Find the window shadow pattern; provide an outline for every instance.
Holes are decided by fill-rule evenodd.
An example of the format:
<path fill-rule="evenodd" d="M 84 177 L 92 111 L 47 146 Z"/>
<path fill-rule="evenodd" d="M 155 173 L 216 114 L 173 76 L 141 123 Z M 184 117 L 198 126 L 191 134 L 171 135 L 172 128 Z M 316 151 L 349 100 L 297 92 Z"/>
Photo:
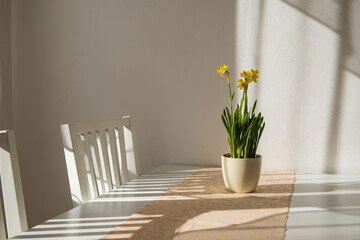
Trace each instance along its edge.
<path fill-rule="evenodd" d="M 316 21 L 339 36 L 339 44 L 336 59 L 337 64 L 335 74 L 336 81 L 334 87 L 330 115 L 331 113 L 328 130 L 329 134 L 327 141 L 327 150 L 325 156 L 325 161 L 324 172 L 331 174 L 339 173 L 341 166 L 340 162 L 343 161 L 344 156 L 341 157 L 340 146 L 341 129 L 344 121 L 348 116 L 342 114 L 345 103 L 346 91 L 345 87 L 346 81 L 345 74 L 350 73 L 358 78 L 360 77 L 359 62 L 360 64 L 360 42 L 358 41 L 360 34 L 359 28 L 360 24 L 360 14 L 358 14 L 360 7 L 360 2 L 353 0 L 344 1 L 324 0 L 320 1 L 312 0 L 301 1 L 297 0 L 281 0 L 285 3 L 299 11 L 306 16 Z"/>

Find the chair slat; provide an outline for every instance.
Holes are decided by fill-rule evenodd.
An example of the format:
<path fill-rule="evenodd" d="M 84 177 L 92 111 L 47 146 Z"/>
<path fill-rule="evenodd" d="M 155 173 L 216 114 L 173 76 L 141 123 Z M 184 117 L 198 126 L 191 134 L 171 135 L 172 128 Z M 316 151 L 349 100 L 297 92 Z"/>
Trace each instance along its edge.
<path fill-rule="evenodd" d="M 79 135 L 71 134 L 71 140 L 73 144 L 74 157 L 78 160 L 76 162 L 75 160 L 79 182 L 81 192 L 81 196 L 76 196 L 81 202 L 85 202 L 91 199 L 91 193 L 88 179 L 87 175 L 87 171 L 85 161 L 85 155 L 84 145 L 81 139 L 81 135 Z M 70 132 L 75 133 L 76 133 L 76 125 L 70 125 Z"/>
<path fill-rule="evenodd" d="M 96 131 L 92 131 L 94 132 L 91 132 L 92 138 L 92 143 L 95 156 L 98 173 L 99 176 L 98 177 L 100 183 L 101 189 L 101 193 L 100 195 L 106 192 L 105 188 L 103 172 L 103 168 L 101 163 L 100 158 L 99 150 L 97 142 L 97 136 Z"/>
<path fill-rule="evenodd" d="M 112 179 L 110 171 L 109 160 L 108 153 L 106 145 L 107 145 L 106 142 L 105 131 L 106 130 L 103 129 L 99 130 L 99 135 L 100 139 L 102 154 L 106 176 L 106 178 L 109 189 L 113 189 Z"/>
<path fill-rule="evenodd" d="M 61 127 L 65 154 L 74 206 L 80 202 L 85 202 L 104 193 L 122 185 L 139 176 L 139 171 L 136 153 L 136 148 L 133 129 L 130 117 L 123 117 L 119 119 L 107 120 L 85 123 L 63 124 Z"/>
<path fill-rule="evenodd" d="M 123 127 L 121 126 L 116 128 L 118 135 L 119 144 L 118 144 L 120 152 L 121 159 L 120 163 L 121 163 L 120 167 L 121 175 L 121 180 L 122 184 L 124 184 L 128 182 L 128 170 L 126 154 L 125 144 Z"/>
<path fill-rule="evenodd" d="M 119 187 L 121 184 L 120 172 L 119 163 L 119 159 L 116 144 L 116 140 L 115 135 L 114 128 L 110 128 L 112 129 L 108 129 L 109 136 L 110 150 L 111 150 L 113 169 L 114 173 L 115 183 L 114 182 L 115 187 Z"/>
<path fill-rule="evenodd" d="M 89 171 L 88 175 L 90 179 L 90 186 L 91 194 L 95 197 L 99 196 L 99 193 L 96 181 L 96 177 L 94 167 L 94 165 L 91 153 L 90 146 L 89 134 L 87 133 L 84 134 L 85 146 L 85 161 L 87 161 L 89 169 L 86 170 Z"/>
<path fill-rule="evenodd" d="M 15 135 L 12 130 L 4 130 L 0 132 L 0 239 L 5 239 L 10 238 L 28 229 L 22 186 L 16 146 Z"/>
<path fill-rule="evenodd" d="M 7 229 L 5 216 L 4 205 L 2 190 L 1 178 L 0 181 L 0 239 L 8 239 Z"/>
<path fill-rule="evenodd" d="M 129 125 L 125 126 L 124 127 L 124 132 L 125 144 L 127 156 L 128 168 L 129 180 L 132 180 L 138 177 L 140 172 L 137 154 L 137 146 L 136 141 L 134 136 L 135 136 L 134 124 L 131 118 L 129 117 L 123 117 L 129 119 Z"/>
<path fill-rule="evenodd" d="M 7 130 L 8 140 L 9 149 L 11 157 L 11 163 L 12 167 L 13 179 L 15 187 L 15 192 L 17 200 L 17 202 L 18 214 L 20 223 L 21 231 L 25 231 L 28 230 L 28 226 L 25 207 L 22 184 L 20 174 L 20 169 L 18 160 L 17 149 L 16 145 L 15 134 L 13 130 Z M 9 232 L 9 236 L 11 236 L 10 230 Z"/>
<path fill-rule="evenodd" d="M 112 151 L 110 145 L 110 139 L 109 130 L 107 129 L 105 130 L 106 148 L 107 152 L 109 161 L 109 165 L 111 173 L 111 179 L 113 187 L 114 188 L 116 188 L 116 180 L 113 163 L 114 162 L 111 151 Z"/>

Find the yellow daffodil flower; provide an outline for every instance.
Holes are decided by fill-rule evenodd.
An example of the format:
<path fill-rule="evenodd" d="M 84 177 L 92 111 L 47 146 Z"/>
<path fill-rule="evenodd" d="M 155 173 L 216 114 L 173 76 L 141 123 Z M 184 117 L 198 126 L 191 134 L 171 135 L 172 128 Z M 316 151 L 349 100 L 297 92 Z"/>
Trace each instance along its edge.
<path fill-rule="evenodd" d="M 220 74 L 222 78 L 223 76 L 226 72 L 228 67 L 228 65 L 223 65 L 225 66 L 220 66 L 220 69 L 217 69 L 217 74 Z"/>
<path fill-rule="evenodd" d="M 226 70 L 227 72 L 228 65 L 223 65 L 225 66 L 220 66 L 220 69 L 225 72 Z"/>
<path fill-rule="evenodd" d="M 239 87 L 242 91 L 243 87 L 247 84 L 246 83 L 243 79 L 240 79 L 238 80 L 239 84 L 237 87 L 238 89 Z"/>
<path fill-rule="evenodd" d="M 244 70 L 242 74 L 241 72 L 240 74 L 243 78 L 247 78 L 247 74 Z"/>
<path fill-rule="evenodd" d="M 257 83 L 257 79 L 259 78 L 258 74 L 258 70 L 255 70 L 251 69 L 251 74 L 250 78 L 251 80 L 249 81 L 253 81 Z"/>

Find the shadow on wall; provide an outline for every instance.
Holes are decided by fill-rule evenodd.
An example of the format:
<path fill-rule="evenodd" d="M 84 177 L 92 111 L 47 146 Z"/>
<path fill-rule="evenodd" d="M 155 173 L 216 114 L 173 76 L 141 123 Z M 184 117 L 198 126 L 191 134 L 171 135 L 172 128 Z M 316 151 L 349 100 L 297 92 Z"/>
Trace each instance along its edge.
<path fill-rule="evenodd" d="M 329 135 L 327 146 L 327 150 L 324 163 L 326 164 L 323 170 L 327 173 L 337 173 L 338 169 L 340 126 L 342 120 L 341 115 L 341 109 L 343 105 L 344 91 L 344 73 L 349 72 L 359 78 L 360 76 L 360 48 L 360 25 L 360 2 L 354 1 L 322 0 L 324 1 L 310 0 L 305 1 L 297 0 L 281 0 L 284 2 L 333 31 L 335 33 L 339 35 L 339 46 L 337 59 L 336 80 L 332 100 L 330 122 L 328 131 Z"/>

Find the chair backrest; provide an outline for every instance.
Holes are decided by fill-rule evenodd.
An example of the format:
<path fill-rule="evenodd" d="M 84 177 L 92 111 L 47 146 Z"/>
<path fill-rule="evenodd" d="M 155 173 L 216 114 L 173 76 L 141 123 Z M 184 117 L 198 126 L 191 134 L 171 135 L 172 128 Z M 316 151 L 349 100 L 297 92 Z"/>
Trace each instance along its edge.
<path fill-rule="evenodd" d="M 134 131 L 132 119 L 129 116 L 118 119 L 84 123 L 62 124 L 61 129 L 69 180 L 73 202 L 74 206 L 88 201 L 126 183 L 131 180 L 139 176 L 139 166 L 137 156 Z"/>
<path fill-rule="evenodd" d="M 14 132 L 11 130 L 1 130 L 0 133 L 0 238 L 1 240 L 10 238 L 28 229 L 24 200 L 17 154 Z"/>

